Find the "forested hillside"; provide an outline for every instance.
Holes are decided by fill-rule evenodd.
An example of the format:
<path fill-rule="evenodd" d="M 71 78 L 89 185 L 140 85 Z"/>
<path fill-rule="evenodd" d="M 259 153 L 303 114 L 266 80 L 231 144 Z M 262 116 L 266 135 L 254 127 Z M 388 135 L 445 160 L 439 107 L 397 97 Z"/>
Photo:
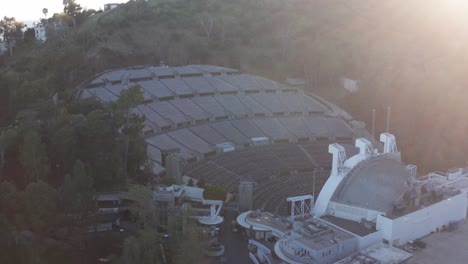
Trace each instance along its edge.
<path fill-rule="evenodd" d="M 90 259 L 96 259 L 99 246 L 84 243 L 83 230 L 77 230 L 76 223 L 88 218 L 93 195 L 97 191 L 123 190 L 131 183 L 147 183 L 146 144 L 139 135 L 143 120 L 128 114 L 128 108 L 141 98 L 137 86 L 113 105 L 103 105 L 96 101 L 72 101 L 76 86 L 92 76 L 107 69 L 133 65 L 165 63 L 172 66 L 191 64 L 210 64 L 228 67 L 282 81 L 287 77 L 299 77 L 308 80 L 307 89 L 341 105 L 356 118 L 370 123 L 371 109 L 378 109 L 378 133 L 385 127 L 385 110 L 389 104 L 392 108 L 391 133 L 395 133 L 405 161 L 418 165 L 421 171 L 444 170 L 452 166 L 464 166 L 468 160 L 468 110 L 468 76 L 467 72 L 468 42 L 468 5 L 462 0 L 389 0 L 385 1 L 353 0 L 152 0 L 147 1 L 133 1 L 106 12 L 68 8 L 66 14 L 57 14 L 43 22 L 47 25 L 62 25 L 49 32 L 47 43 L 39 43 L 34 40 L 34 33 L 28 29 L 13 51 L 0 57 L 0 205 L 0 263 L 63 263 L 64 258 L 81 264 L 79 256 L 86 251 Z M 361 91 L 345 97 L 339 81 L 342 76 L 359 80 Z M 128 258 L 139 248 L 134 245 L 156 239 L 142 234 L 126 242 Z"/>
<path fill-rule="evenodd" d="M 203 0 L 195 1 L 182 0 L 162 1 L 154 0 L 148 2 L 132 2 L 110 11 L 81 18 L 76 29 L 71 28 L 60 38 L 50 39 L 45 45 L 31 44 L 18 48 L 15 56 L 7 59 L 1 71 L 1 99 L 10 98 L 2 106 L 2 112 L 9 111 L 6 120 L 11 121 L 19 110 L 30 106 L 43 99 L 49 99 L 58 91 L 65 98 L 70 95 L 72 88 L 86 78 L 106 69 L 139 64 L 159 64 L 160 60 L 170 65 L 182 65 L 190 63 L 202 63 L 231 67 L 283 81 L 288 75 L 309 79 L 308 88 L 341 104 L 355 116 L 369 122 L 372 107 L 378 109 L 378 117 L 384 124 L 386 106 L 391 105 L 393 110 L 391 129 L 397 136 L 407 162 L 418 164 L 423 170 L 442 169 L 455 165 L 465 165 L 468 148 L 464 135 L 468 130 L 468 120 L 464 105 L 468 100 L 466 66 L 465 58 L 468 52 L 466 46 L 468 21 L 464 19 L 468 6 L 462 1 L 389 1 L 379 2 L 359 0 L 344 1 L 326 0 L 304 1 Z M 359 80 L 362 88 L 361 93 L 342 99 L 338 79 L 344 76 Z"/>

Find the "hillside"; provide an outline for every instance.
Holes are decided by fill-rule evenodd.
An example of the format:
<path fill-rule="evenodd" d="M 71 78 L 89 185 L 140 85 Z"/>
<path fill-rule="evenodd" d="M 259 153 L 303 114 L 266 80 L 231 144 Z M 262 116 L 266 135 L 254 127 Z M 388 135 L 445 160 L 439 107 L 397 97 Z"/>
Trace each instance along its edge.
<path fill-rule="evenodd" d="M 211 64 L 235 68 L 281 81 L 289 75 L 309 79 L 309 89 L 341 105 L 355 116 L 369 123 L 372 107 L 377 109 L 380 123 L 384 123 L 386 106 L 391 105 L 393 110 L 391 132 L 396 134 L 406 162 L 418 164 L 423 171 L 465 164 L 468 148 L 464 135 L 468 132 L 468 115 L 465 110 L 468 100 L 466 67 L 468 24 L 465 16 L 468 6 L 462 1 L 413 0 L 409 1 L 319 0 L 314 1 L 296 0 L 287 2 L 274 0 L 256 1 L 201 0 L 197 1 L 179 0 L 161 1 L 131 2 L 111 11 L 91 16 L 75 30 L 70 30 L 64 40 L 51 40 L 45 46 L 32 49 L 6 63 L 11 67 L 1 69 L 10 99 L 10 116 L 19 110 L 34 105 L 39 98 L 49 98 L 57 91 L 66 96 L 70 94 L 71 88 L 96 73 L 111 68 L 140 64 L 157 64 L 161 61 L 174 66 L 188 64 Z M 335 96 L 341 93 L 337 80 L 343 76 L 360 80 L 362 89 L 359 93 L 345 98 Z M 34 63 L 21 63 L 36 58 Z"/>

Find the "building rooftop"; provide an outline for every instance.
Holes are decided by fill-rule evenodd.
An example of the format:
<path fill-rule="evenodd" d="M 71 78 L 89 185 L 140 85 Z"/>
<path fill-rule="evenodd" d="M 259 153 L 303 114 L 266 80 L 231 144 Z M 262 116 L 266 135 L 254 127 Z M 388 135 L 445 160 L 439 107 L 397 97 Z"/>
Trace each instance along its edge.
<path fill-rule="evenodd" d="M 253 223 L 255 223 L 273 228 L 284 233 L 288 233 L 291 229 L 291 227 L 288 221 L 283 218 L 274 215 L 268 212 L 261 212 L 259 215 L 257 212 L 253 211 L 254 212 L 249 213 L 246 218 L 248 222 Z"/>
<path fill-rule="evenodd" d="M 294 229 L 291 233 L 291 237 L 296 241 L 306 246 L 317 250 L 328 247 L 333 244 L 346 240 L 354 238 L 352 235 L 338 229 L 318 219 L 312 219 L 302 223 L 295 223 Z"/>
<path fill-rule="evenodd" d="M 334 263 L 337 264 L 359 264 L 363 263 L 374 264 L 396 264 L 401 263 L 406 260 L 410 258 L 412 254 L 394 247 L 388 245 L 383 243 L 380 243 L 375 245 L 361 251 L 347 258 L 346 258 Z"/>
<path fill-rule="evenodd" d="M 341 218 L 339 218 L 329 215 L 322 217 L 322 219 L 333 224 L 353 233 L 359 236 L 365 236 L 372 233 L 376 232 L 376 230 L 375 226 L 374 226 L 367 228 L 362 224 L 354 221 Z"/>

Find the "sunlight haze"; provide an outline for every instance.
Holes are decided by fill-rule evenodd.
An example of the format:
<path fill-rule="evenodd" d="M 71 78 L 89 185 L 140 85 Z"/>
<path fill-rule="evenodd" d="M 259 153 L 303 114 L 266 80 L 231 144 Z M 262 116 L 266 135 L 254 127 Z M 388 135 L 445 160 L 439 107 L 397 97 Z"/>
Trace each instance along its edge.
<path fill-rule="evenodd" d="M 44 0 L 40 1 L 30 0 L 24 1 L 8 1 L 0 6 L 0 17 L 2 18 L 5 16 L 12 16 L 21 21 L 28 22 L 32 22 L 44 17 L 44 15 L 42 12 L 43 8 L 47 8 L 48 12 L 47 17 L 51 17 L 54 13 L 58 13 L 63 12 L 63 0 Z M 99 9 L 103 9 L 105 3 L 123 3 L 128 1 L 122 0 L 80 0 L 76 2 L 81 5 L 83 8 L 100 10 Z"/>

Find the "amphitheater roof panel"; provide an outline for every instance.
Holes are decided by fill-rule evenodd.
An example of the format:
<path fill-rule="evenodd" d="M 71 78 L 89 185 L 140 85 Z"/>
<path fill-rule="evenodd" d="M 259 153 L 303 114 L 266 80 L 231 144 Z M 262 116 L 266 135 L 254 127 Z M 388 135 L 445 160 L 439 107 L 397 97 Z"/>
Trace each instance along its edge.
<path fill-rule="evenodd" d="M 254 122 L 261 130 L 267 134 L 272 138 L 275 140 L 280 139 L 287 139 L 291 138 L 291 135 L 287 128 L 280 123 L 277 118 L 267 118 L 263 119 L 255 119 Z"/>
<path fill-rule="evenodd" d="M 92 81 L 91 84 L 95 84 L 102 83 L 106 82 L 104 80 L 106 79 L 112 82 L 113 81 L 120 81 L 122 77 L 123 73 L 124 75 L 126 71 L 125 69 L 119 69 L 117 70 L 111 70 L 102 74 L 97 78 Z"/>
<path fill-rule="evenodd" d="M 114 84 L 116 85 L 107 86 L 106 88 L 117 97 L 120 97 L 120 93 L 124 90 L 126 90 L 130 87 L 134 85 L 132 84 L 126 86 L 121 84 Z M 144 89 L 142 87 L 141 91 L 143 95 L 144 100 L 148 100 L 153 98 L 153 96 Z"/>
<path fill-rule="evenodd" d="M 80 97 L 82 99 L 86 99 L 93 98 L 96 97 L 87 90 L 84 90 Z"/>
<path fill-rule="evenodd" d="M 296 137 L 301 138 L 308 138 L 311 133 L 308 128 L 306 124 L 304 119 L 301 117 L 279 117 L 278 120 L 293 133 Z"/>
<path fill-rule="evenodd" d="M 257 127 L 255 123 L 251 120 L 247 119 L 240 119 L 236 120 L 233 120 L 232 123 L 235 127 L 245 135 L 250 138 L 267 136 L 266 135 L 266 134 Z"/>
<path fill-rule="evenodd" d="M 190 116 L 191 117 L 196 120 L 200 120 L 210 118 L 209 114 L 199 107 L 190 99 L 181 99 L 177 100 L 173 100 L 169 102 L 186 115 Z"/>
<path fill-rule="evenodd" d="M 191 88 L 184 83 L 181 79 L 177 78 L 170 78 L 168 79 L 160 79 L 161 82 L 168 88 L 173 92 L 178 95 L 189 95 L 193 94 L 193 92 Z"/>
<path fill-rule="evenodd" d="M 146 117 L 146 120 L 152 123 L 161 128 L 162 127 L 170 126 L 171 125 L 166 119 L 161 116 L 151 108 L 149 106 L 145 105 L 140 105 L 136 108 Z"/>
<path fill-rule="evenodd" d="M 404 194 L 408 187 L 407 184 L 410 175 L 402 162 L 384 155 L 381 155 L 362 162 L 353 169 L 349 173 L 336 189 L 334 194 L 332 200 L 336 202 L 358 207 L 369 209 L 382 212 L 391 212 L 394 202 Z"/>
<path fill-rule="evenodd" d="M 244 145 L 244 144 L 249 142 L 249 139 L 233 126 L 230 121 L 225 121 L 221 122 L 218 122 L 211 124 L 211 127 L 218 131 L 221 134 L 226 137 L 229 141 L 237 144 L 238 145 Z"/>
<path fill-rule="evenodd" d="M 180 129 L 168 133 L 169 136 L 187 148 L 196 152 L 201 152 L 199 153 L 206 154 L 212 152 L 214 149 L 209 144 L 198 137 L 189 130 L 187 129 Z"/>
<path fill-rule="evenodd" d="M 161 83 L 160 81 L 156 80 L 150 80 L 148 81 L 142 81 L 138 83 L 142 88 L 145 91 L 152 95 L 153 97 L 158 98 L 164 98 L 174 96 L 175 93 L 174 93 Z"/>
<path fill-rule="evenodd" d="M 203 124 L 205 125 L 200 125 L 192 127 L 190 129 L 193 133 L 207 142 L 213 145 L 224 143 L 228 141 L 227 139 L 209 125 L 207 124 Z"/>
<path fill-rule="evenodd" d="M 240 90 L 263 90 L 263 87 L 259 86 L 253 77 L 253 76 L 246 74 L 240 74 L 238 75 L 233 75 L 221 76 L 220 78 L 225 81 L 235 86 Z"/>
<path fill-rule="evenodd" d="M 322 104 L 313 98 L 309 96 L 299 95 L 303 100 L 304 101 L 304 105 L 306 105 L 310 112 L 311 111 L 320 112 L 324 113 L 328 111 L 328 109 Z"/>
<path fill-rule="evenodd" d="M 185 115 L 172 105 L 169 103 L 165 101 L 161 102 L 154 102 L 150 104 L 148 104 L 149 107 L 163 117 L 172 121 L 173 123 L 178 124 L 187 122 L 191 122 L 190 121 Z"/>
<path fill-rule="evenodd" d="M 304 117 L 304 119 L 309 130 L 312 134 L 313 135 L 317 137 L 329 137 L 330 134 L 328 128 L 326 118 L 322 116 L 306 116 L 308 117 Z"/>
<path fill-rule="evenodd" d="M 217 77 L 211 76 L 207 76 L 205 77 L 204 77 L 216 90 L 222 93 L 223 92 L 233 92 L 238 90 L 236 87 L 228 83 Z"/>
<path fill-rule="evenodd" d="M 143 68 L 139 69 L 128 69 L 126 72 L 127 77 L 131 80 L 132 79 L 145 79 L 152 78 L 153 76 L 152 72 L 148 71 L 146 68 Z"/>
<path fill-rule="evenodd" d="M 149 67 L 148 70 L 149 70 L 155 74 L 159 77 L 166 77 L 175 76 L 175 74 L 173 70 L 169 67 Z"/>
<path fill-rule="evenodd" d="M 186 77 L 182 78 L 183 81 L 195 91 L 199 93 L 200 94 L 209 93 L 213 93 L 217 91 L 215 89 L 204 77 L 200 76 L 195 76 L 193 77 Z"/>
<path fill-rule="evenodd" d="M 248 96 L 242 94 L 238 94 L 237 96 L 241 103 L 243 103 L 250 111 L 251 112 L 257 114 L 257 113 L 268 114 L 271 112 L 257 102 L 252 98 Z"/>
<path fill-rule="evenodd" d="M 117 96 L 116 96 L 103 87 L 99 88 L 96 88 L 88 89 L 88 92 L 93 95 L 99 100 L 103 102 L 107 103 L 118 100 Z"/>
<path fill-rule="evenodd" d="M 257 84 L 263 88 L 264 90 L 268 90 L 279 89 L 283 88 L 283 86 L 279 85 L 280 84 L 272 80 L 257 76 L 253 76 L 253 77 Z"/>
<path fill-rule="evenodd" d="M 214 98 L 230 112 L 235 115 L 245 115 L 249 113 L 249 110 L 240 102 L 238 97 L 234 95 L 225 95 L 221 96 L 217 96 Z"/>
<path fill-rule="evenodd" d="M 293 108 L 295 109 L 290 111 L 305 112 L 314 112 L 321 113 L 326 112 L 326 108 L 325 108 L 319 103 L 314 100 L 308 100 L 311 98 L 306 98 L 307 96 L 302 93 L 298 92 L 283 92 L 281 96 L 279 97 L 282 103 L 285 105 L 295 107 Z"/>
<path fill-rule="evenodd" d="M 210 73 L 219 73 L 223 72 L 228 73 L 235 73 L 239 71 L 235 69 L 222 67 L 210 65 L 190 65 L 193 67 L 202 71 L 204 71 Z"/>
<path fill-rule="evenodd" d="M 198 69 L 191 66 L 180 66 L 178 67 L 172 67 L 172 69 L 180 75 L 186 75 L 201 74 L 202 72 Z"/>
<path fill-rule="evenodd" d="M 336 137 L 349 137 L 353 135 L 353 131 L 351 127 L 342 120 L 340 119 L 334 118 L 330 118 L 326 120 L 329 128 L 329 131 Z"/>
<path fill-rule="evenodd" d="M 186 159 L 190 159 L 196 157 L 192 151 L 185 147 L 181 144 L 174 140 L 172 138 L 165 134 L 160 134 L 162 135 L 159 135 L 147 138 L 146 141 L 153 146 L 156 147 L 161 150 L 177 148 L 179 147 L 182 158 Z"/>
<path fill-rule="evenodd" d="M 280 112 L 284 113 L 289 111 L 288 107 L 282 104 L 280 99 L 280 95 L 273 94 L 269 93 L 259 93 L 257 94 L 253 94 L 249 95 L 250 97 L 259 103 L 264 107 L 268 109 L 269 109 L 270 112 L 276 113 Z"/>
<path fill-rule="evenodd" d="M 157 162 L 161 163 L 161 151 L 157 148 L 151 145 L 148 145 L 147 148 L 147 154 L 150 159 Z"/>
<path fill-rule="evenodd" d="M 195 97 L 191 99 L 199 106 L 207 112 L 211 114 L 213 117 L 222 116 L 228 115 L 227 114 L 224 107 L 216 100 L 214 96 L 203 96 L 199 97 Z"/>

